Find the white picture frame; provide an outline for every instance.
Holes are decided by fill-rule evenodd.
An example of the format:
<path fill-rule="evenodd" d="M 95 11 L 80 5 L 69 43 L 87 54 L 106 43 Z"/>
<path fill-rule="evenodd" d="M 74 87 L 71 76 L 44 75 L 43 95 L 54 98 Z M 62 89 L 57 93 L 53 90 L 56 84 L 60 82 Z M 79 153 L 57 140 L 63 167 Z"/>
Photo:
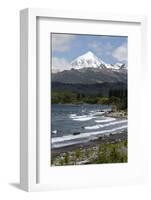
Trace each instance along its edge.
<path fill-rule="evenodd" d="M 31 9 L 27 9 L 21 10 L 20 15 L 20 182 L 21 188 L 27 191 L 32 191 L 47 190 L 58 189 L 71 188 L 100 186 L 113 185 L 124 185 L 142 183 L 146 182 L 147 175 L 146 170 L 145 143 L 145 133 L 140 132 L 140 136 L 142 144 L 144 148 L 142 155 L 142 163 L 139 167 L 138 174 L 134 174 L 130 173 L 130 176 L 122 181 L 122 177 L 120 178 L 117 174 L 117 179 L 110 174 L 112 178 L 107 177 L 105 182 L 105 177 L 103 178 L 104 182 L 95 181 L 97 182 L 97 184 L 89 183 L 86 180 L 80 183 L 80 177 L 79 180 L 79 185 L 77 181 L 75 185 L 71 180 L 71 183 L 62 183 L 58 184 L 48 183 L 41 183 L 37 178 L 42 171 L 38 169 L 40 165 L 38 157 L 39 155 L 38 124 L 39 120 L 38 115 L 39 115 L 38 108 L 38 100 L 39 96 L 38 89 L 39 84 L 37 76 L 37 64 L 38 60 L 37 55 L 37 20 L 39 17 L 41 18 L 67 20 L 76 20 L 96 22 L 100 22 L 100 21 L 112 23 L 125 23 L 128 25 L 138 24 L 139 25 L 141 40 L 141 56 L 140 60 L 141 62 L 141 66 L 147 66 L 146 59 L 147 44 L 146 37 L 147 28 L 146 25 L 146 16 L 130 16 L 106 14 L 94 13 L 79 12 L 65 11 L 55 11 L 47 9 Z M 142 79 L 145 75 L 143 73 L 144 69 L 141 68 L 138 75 L 137 79 L 138 81 L 141 73 Z M 69 167 L 64 170 L 67 174 L 70 167 Z M 74 172 L 73 168 L 70 173 L 71 177 Z M 95 165 L 94 168 L 98 169 Z"/>

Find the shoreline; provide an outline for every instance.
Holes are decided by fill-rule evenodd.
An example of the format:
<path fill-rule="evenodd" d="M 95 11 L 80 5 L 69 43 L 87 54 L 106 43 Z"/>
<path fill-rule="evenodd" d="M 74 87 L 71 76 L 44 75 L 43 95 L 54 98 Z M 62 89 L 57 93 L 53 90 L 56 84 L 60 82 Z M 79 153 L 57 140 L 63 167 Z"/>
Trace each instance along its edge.
<path fill-rule="evenodd" d="M 127 119 L 128 117 L 127 116 L 127 112 L 122 110 L 120 111 L 110 111 L 105 113 L 104 116 L 107 117 L 118 118 L 123 119 Z"/>
<path fill-rule="evenodd" d="M 92 164 L 96 162 L 96 158 L 98 153 L 98 149 L 103 147 L 104 148 L 108 149 L 107 150 L 113 148 L 112 146 L 115 146 L 117 148 L 116 146 L 118 146 L 122 144 L 122 149 L 125 148 L 126 154 L 126 156 L 124 155 L 127 159 L 127 146 L 123 147 L 123 145 L 126 141 L 127 144 L 127 130 L 123 130 L 113 134 L 112 133 L 107 135 L 101 136 L 97 139 L 86 143 L 76 144 L 70 146 L 62 147 L 54 149 L 51 149 L 51 158 L 52 166 L 71 165 L 77 164 L 75 165 L 84 164 Z M 87 152 L 90 152 L 90 150 L 93 156 L 87 156 Z M 107 163 L 102 161 L 101 163 Z M 110 163 L 113 163 L 117 160 L 114 161 Z M 81 154 L 83 156 L 80 158 Z M 65 164 L 64 162 L 65 159 Z"/>
<path fill-rule="evenodd" d="M 90 141 L 85 143 L 73 144 L 69 146 L 54 148 L 55 149 L 51 149 L 51 153 L 52 157 L 55 155 L 56 155 L 60 153 L 66 153 L 66 152 L 74 150 L 78 148 L 87 148 L 95 145 L 96 144 L 103 144 L 111 142 L 115 142 L 127 139 L 127 131 L 125 130 L 121 131 L 120 131 L 115 134 L 110 133 L 110 134 L 100 136 L 98 139 Z"/>
<path fill-rule="evenodd" d="M 127 138 L 128 136 L 127 131 L 127 127 L 123 127 L 123 129 L 116 130 L 115 132 L 110 130 L 106 133 L 102 133 L 98 131 L 98 135 L 97 137 L 93 137 L 88 141 L 80 140 L 80 142 L 73 144 L 73 143 L 67 146 L 54 146 L 54 148 L 51 148 L 51 166 L 59 166 L 72 165 L 93 164 L 114 163 L 122 163 L 127 162 Z M 111 110 L 112 111 L 105 111 L 104 114 L 105 117 L 121 119 L 126 119 L 127 121 L 127 111 L 125 110 L 118 110 L 120 111 L 114 110 L 115 111 Z M 103 111 L 102 109 L 99 111 Z"/>

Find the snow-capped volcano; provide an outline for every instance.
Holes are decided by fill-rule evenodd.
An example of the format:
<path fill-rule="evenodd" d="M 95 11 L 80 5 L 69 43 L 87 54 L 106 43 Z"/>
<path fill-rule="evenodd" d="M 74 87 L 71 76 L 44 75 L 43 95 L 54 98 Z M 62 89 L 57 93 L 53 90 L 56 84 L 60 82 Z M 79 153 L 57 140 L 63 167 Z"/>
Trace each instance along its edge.
<path fill-rule="evenodd" d="M 118 82 L 126 83 L 127 81 L 127 67 L 125 67 L 125 64 L 117 63 L 113 65 L 112 64 L 108 64 L 104 62 L 93 53 L 89 51 L 89 52 L 86 53 L 78 57 L 70 63 L 70 67 L 66 70 L 61 71 L 56 73 L 52 73 L 52 81 L 55 82 L 78 84 L 88 84 L 101 83 L 108 82 L 106 83 L 115 82 L 113 83 Z"/>
<path fill-rule="evenodd" d="M 74 69 L 91 68 L 108 69 L 110 69 L 114 71 L 114 70 L 117 71 L 123 68 L 125 64 L 120 63 L 116 63 L 115 65 L 105 63 L 92 52 L 90 51 L 88 51 L 88 52 L 78 57 L 74 60 L 72 61 L 70 65 L 72 66 L 70 67 Z"/>
<path fill-rule="evenodd" d="M 78 57 L 74 60 L 71 63 L 72 68 L 76 69 L 87 68 L 101 68 L 105 67 L 106 64 L 100 59 L 90 51 L 88 51 L 88 52 Z"/>

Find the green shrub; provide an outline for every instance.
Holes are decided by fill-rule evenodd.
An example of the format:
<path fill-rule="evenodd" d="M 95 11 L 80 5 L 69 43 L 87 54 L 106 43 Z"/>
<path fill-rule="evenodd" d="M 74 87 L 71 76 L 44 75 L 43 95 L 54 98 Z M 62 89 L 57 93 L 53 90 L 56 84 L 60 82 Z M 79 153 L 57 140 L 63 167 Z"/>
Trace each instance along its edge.
<path fill-rule="evenodd" d="M 64 157 L 64 162 L 66 166 L 69 162 L 69 156 L 67 152 Z"/>
<path fill-rule="evenodd" d="M 75 151 L 75 155 L 77 159 L 79 159 L 81 155 L 81 153 L 80 149 L 78 149 Z"/>

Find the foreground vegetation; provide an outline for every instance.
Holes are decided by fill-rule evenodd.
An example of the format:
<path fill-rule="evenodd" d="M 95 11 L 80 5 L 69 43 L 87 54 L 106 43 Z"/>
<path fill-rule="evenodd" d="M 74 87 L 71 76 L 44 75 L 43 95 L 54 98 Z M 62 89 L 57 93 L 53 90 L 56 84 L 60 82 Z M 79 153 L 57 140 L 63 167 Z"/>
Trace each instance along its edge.
<path fill-rule="evenodd" d="M 51 161 L 52 165 L 55 166 L 73 165 L 88 164 L 94 164 L 113 163 L 123 163 L 127 162 L 127 140 L 123 140 L 123 141 L 114 142 L 106 144 L 100 144 L 85 148 L 79 148 L 75 150 L 69 151 L 64 153 L 60 153 L 59 155 L 53 157 Z"/>

